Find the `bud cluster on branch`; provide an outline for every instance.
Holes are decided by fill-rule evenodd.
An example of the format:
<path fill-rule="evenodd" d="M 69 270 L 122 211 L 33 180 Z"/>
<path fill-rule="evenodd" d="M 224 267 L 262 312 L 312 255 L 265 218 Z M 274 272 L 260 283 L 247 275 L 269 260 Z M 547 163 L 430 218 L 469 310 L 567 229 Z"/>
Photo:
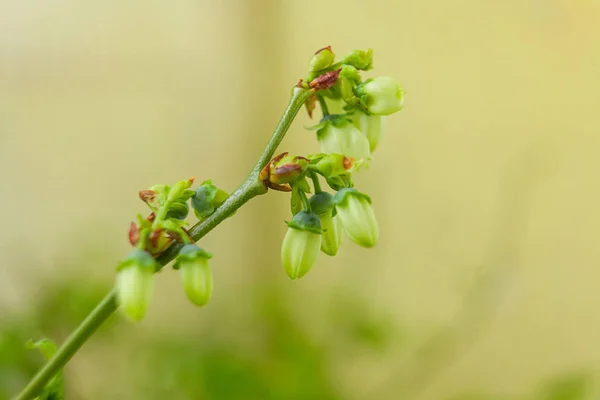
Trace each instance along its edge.
<path fill-rule="evenodd" d="M 287 223 L 288 230 L 283 240 L 281 255 L 282 266 L 291 279 L 301 278 L 310 270 L 320 251 L 330 256 L 336 255 L 341 244 L 342 230 L 355 243 L 364 247 L 372 247 L 379 241 L 379 229 L 369 196 L 354 189 L 352 174 L 368 166 L 383 134 L 386 116 L 402 109 L 404 90 L 390 77 L 361 78 L 361 72 L 372 69 L 372 51 L 353 51 L 337 62 L 330 46 L 317 51 L 310 61 L 308 76 L 296 85 L 312 92 L 305 105 L 311 117 L 318 101 L 323 115 L 321 121 L 309 129 L 315 130 L 321 153 L 304 156 L 291 155 L 286 152 L 272 158 L 261 171 L 258 178 L 266 188 L 290 193 L 290 206 L 293 218 Z M 143 318 L 150 300 L 155 272 L 161 268 L 155 259 L 175 241 L 184 244 L 175 259 L 174 268 L 179 270 L 184 291 L 192 303 L 201 306 L 209 301 L 213 288 L 213 277 L 208 261 L 212 256 L 194 243 L 185 228 L 190 207 L 200 221 L 210 216 L 229 195 L 208 181 L 203 182 L 196 190 L 190 190 L 194 178 L 172 185 L 155 185 L 138 193 L 151 210 L 149 217 L 138 216 L 138 222 L 130 226 L 129 239 L 135 250 L 119 264 L 116 288 L 121 308 L 130 319 L 139 320 Z M 322 189 L 320 179 L 323 179 L 333 194 Z"/>

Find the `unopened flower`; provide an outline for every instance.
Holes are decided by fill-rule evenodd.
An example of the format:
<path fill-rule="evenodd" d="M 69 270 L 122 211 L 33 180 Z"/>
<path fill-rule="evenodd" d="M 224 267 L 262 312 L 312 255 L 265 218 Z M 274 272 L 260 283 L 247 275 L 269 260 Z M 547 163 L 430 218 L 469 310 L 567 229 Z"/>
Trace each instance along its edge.
<path fill-rule="evenodd" d="M 366 107 L 369 112 L 376 115 L 389 115 L 401 110 L 403 106 L 404 96 L 405 92 L 395 80 L 389 77 L 378 77 L 365 81 L 364 84 L 358 86 L 356 92 L 361 96 L 366 96 Z"/>
<path fill-rule="evenodd" d="M 370 149 L 371 153 L 375 151 L 380 141 L 387 124 L 387 117 L 380 115 L 368 115 L 361 112 L 358 110 L 353 119 L 354 124 L 362 133 L 366 135 L 370 145 Z"/>
<path fill-rule="evenodd" d="M 284 269 L 291 279 L 298 279 L 304 276 L 310 269 L 315 262 L 321 246 L 322 236 L 321 224 L 318 216 L 312 212 L 302 211 L 295 215 L 293 219 L 288 224 L 288 229 L 282 244 L 281 256 Z"/>
<path fill-rule="evenodd" d="M 327 46 L 319 50 L 314 54 L 309 63 L 309 72 L 315 72 L 320 71 L 331 66 L 334 62 L 335 58 L 335 54 L 331 51 L 331 46 Z"/>
<path fill-rule="evenodd" d="M 118 267 L 118 272 L 116 282 L 117 299 L 121 309 L 127 317 L 135 321 L 141 320 L 145 314 L 152 295 L 154 278 L 154 273 L 158 266 L 158 262 L 147 252 L 136 248 Z"/>
<path fill-rule="evenodd" d="M 293 182 L 300 178 L 307 170 L 309 163 L 309 159 L 299 156 L 292 156 L 287 153 L 283 153 L 279 159 L 269 164 L 269 181 L 274 184 L 279 185 Z"/>
<path fill-rule="evenodd" d="M 336 255 L 341 243 L 341 226 L 338 219 L 333 217 L 334 208 L 332 195 L 326 192 L 321 192 L 314 195 L 310 199 L 311 207 L 314 213 L 318 215 L 321 223 L 321 227 L 323 231 L 322 236 L 321 251 L 328 255 L 332 256 Z"/>
<path fill-rule="evenodd" d="M 359 192 L 355 189 L 349 188 L 338 191 L 334 197 L 335 207 L 337 212 L 337 216 L 341 221 L 343 229 L 351 240 L 361 246 L 366 247 L 372 247 L 379 241 L 379 226 L 373 210 L 369 196 Z"/>
<path fill-rule="evenodd" d="M 340 116 L 330 116 L 331 118 L 317 132 L 317 137 L 320 143 L 322 153 L 331 154 L 341 154 L 347 157 L 357 160 L 366 160 L 370 158 L 369 142 L 367 138 L 354 126 L 347 120 Z"/>
<path fill-rule="evenodd" d="M 360 70 L 366 71 L 371 69 L 372 67 L 373 58 L 372 53 L 373 53 L 372 49 L 368 49 L 367 51 L 355 50 L 346 55 L 342 61 L 343 65 L 344 64 L 350 65 Z"/>
<path fill-rule="evenodd" d="M 196 305 L 201 306 L 206 305 L 212 295 L 213 287 L 213 279 L 212 272 L 208 264 L 208 260 L 213 256 L 201 248 L 194 244 L 188 244 L 182 248 L 177 257 L 174 266 L 175 269 L 179 269 L 184 290 L 189 300 Z"/>
<path fill-rule="evenodd" d="M 224 202 L 228 198 L 228 193 L 213 185 L 211 180 L 207 180 L 200 184 L 191 199 L 191 203 L 194 213 L 199 220 L 203 220 L 214 212 L 216 208 Z"/>

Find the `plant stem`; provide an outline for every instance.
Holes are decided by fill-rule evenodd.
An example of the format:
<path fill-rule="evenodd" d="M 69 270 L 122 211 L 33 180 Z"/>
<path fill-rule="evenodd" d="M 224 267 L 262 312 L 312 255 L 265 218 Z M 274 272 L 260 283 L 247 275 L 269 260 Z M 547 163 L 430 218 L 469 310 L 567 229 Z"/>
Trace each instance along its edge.
<path fill-rule="evenodd" d="M 314 92 L 310 90 L 299 88 L 294 88 L 288 105 L 259 159 L 245 181 L 206 219 L 194 225 L 189 232 L 194 241 L 198 241 L 248 201 L 258 195 L 266 193 L 267 189 L 259 179 L 260 172 L 273 156 L 295 117 L 306 101 Z M 118 307 L 116 295 L 114 288 L 105 297 L 64 342 L 52 358 L 43 366 L 14 400 L 29 400 L 35 398 L 45 386 L 64 366 L 95 331 Z M 162 266 L 167 264 L 174 259 L 183 245 L 178 242 L 173 244 L 162 253 L 157 259 Z"/>
<path fill-rule="evenodd" d="M 329 111 L 325 98 L 321 95 L 317 95 L 317 98 L 319 102 L 323 116 L 324 117 L 328 116 L 329 114 L 330 116 Z"/>
<path fill-rule="evenodd" d="M 322 190 L 318 176 L 316 172 L 312 171 L 310 171 L 310 176 L 312 180 L 315 192 L 316 193 L 321 193 L 322 191 Z"/>

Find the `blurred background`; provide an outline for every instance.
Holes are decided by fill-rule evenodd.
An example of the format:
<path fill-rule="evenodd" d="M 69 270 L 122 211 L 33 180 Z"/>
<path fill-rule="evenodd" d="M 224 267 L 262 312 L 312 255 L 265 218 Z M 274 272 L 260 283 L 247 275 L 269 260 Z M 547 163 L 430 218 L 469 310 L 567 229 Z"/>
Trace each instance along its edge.
<path fill-rule="evenodd" d="M 159 277 L 150 313 L 141 324 L 131 324 L 114 315 L 69 363 L 65 371 L 66 399 L 258 399 L 575 400 L 600 398 L 600 316 L 598 312 L 600 205 L 598 110 L 600 102 L 600 4 L 597 0 L 413 1 L 159 1 L 83 2 L 72 0 L 0 1 L 0 400 L 15 395 L 43 362 L 39 353 L 24 348 L 26 340 L 48 337 L 61 342 L 113 285 L 115 263 L 128 252 L 127 230 L 136 213 L 147 211 L 136 192 L 156 183 L 171 183 L 194 175 L 232 191 L 251 168 L 286 105 L 290 89 L 305 72 L 312 52 L 329 44 L 339 56 L 353 49 L 374 48 L 375 74 L 397 77 L 407 91 L 405 110 L 389 118 L 389 128 L 371 169 L 356 176 L 356 187 L 371 195 L 381 226 L 381 244 L 369 251 L 345 241 L 336 258 L 321 255 L 311 272 L 299 282 L 289 280 L 280 265 L 279 252 L 289 216 L 288 196 L 276 191 L 251 202 L 201 242 L 214 255 L 215 294 L 206 309 L 192 307 L 180 288 L 178 275 L 167 268 Z M 315 153 L 319 149 L 313 133 L 302 127 L 314 124 L 302 110 L 280 149 L 299 154 Z"/>

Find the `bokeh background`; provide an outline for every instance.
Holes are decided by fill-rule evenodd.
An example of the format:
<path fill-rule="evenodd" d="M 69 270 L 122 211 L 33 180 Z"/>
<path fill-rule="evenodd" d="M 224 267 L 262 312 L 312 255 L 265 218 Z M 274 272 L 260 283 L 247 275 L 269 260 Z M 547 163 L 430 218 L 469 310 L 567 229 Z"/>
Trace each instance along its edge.
<path fill-rule="evenodd" d="M 42 363 L 41 355 L 24 347 L 26 340 L 48 337 L 61 342 L 112 285 L 116 261 L 128 252 L 127 227 L 137 212 L 146 212 L 136 192 L 156 183 L 169 183 L 194 175 L 232 191 L 248 173 L 285 106 L 290 88 L 304 72 L 313 51 L 328 44 L 340 55 L 355 48 L 374 48 L 376 74 L 395 76 L 407 90 L 406 109 L 390 118 L 388 131 L 371 169 L 356 177 L 356 186 L 372 196 L 381 225 L 381 244 L 369 251 L 345 241 L 337 258 L 320 257 L 310 274 L 297 283 L 287 279 L 279 263 L 279 251 L 289 213 L 287 195 L 275 192 L 255 200 L 201 241 L 215 256 L 216 291 L 210 306 L 197 310 L 186 301 L 176 274 L 168 269 L 160 274 L 149 316 L 135 326 L 114 315 L 68 364 L 65 375 L 67 399 L 237 399 L 576 400 L 600 398 L 599 208 L 600 2 L 594 0 L 316 1 L 153 1 L 0 0 L 0 400 L 12 397 Z M 302 128 L 313 123 L 302 111 L 281 147 L 300 155 L 318 150 L 314 134 Z"/>

